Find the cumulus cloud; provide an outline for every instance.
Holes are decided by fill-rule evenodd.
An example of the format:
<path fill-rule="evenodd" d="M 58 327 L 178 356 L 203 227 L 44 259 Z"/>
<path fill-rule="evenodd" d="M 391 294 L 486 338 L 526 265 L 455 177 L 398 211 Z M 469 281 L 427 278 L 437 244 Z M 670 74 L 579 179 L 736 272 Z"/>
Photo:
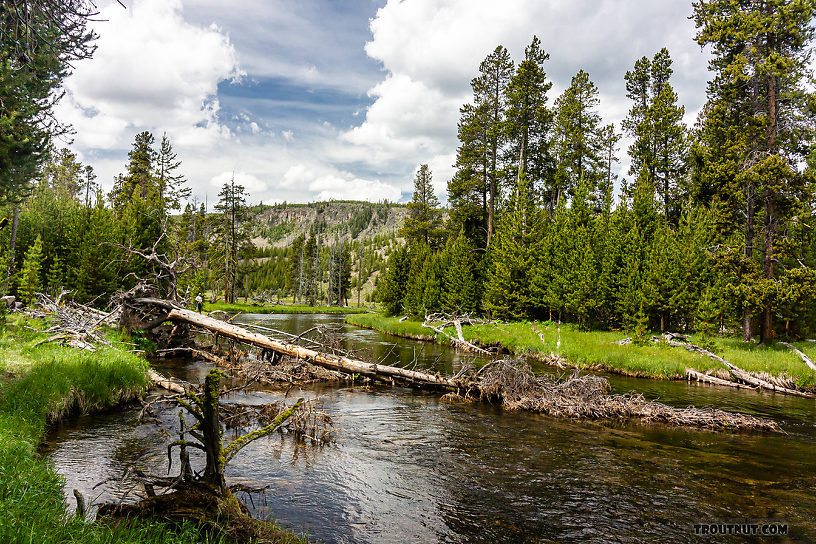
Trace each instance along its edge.
<path fill-rule="evenodd" d="M 398 187 L 378 180 L 362 179 L 350 173 L 317 166 L 300 163 L 292 166 L 285 172 L 279 185 L 282 188 L 307 187 L 309 191 L 315 193 L 316 200 L 329 200 L 334 199 L 380 201 L 387 199 L 391 201 L 398 201 L 402 193 Z"/>
<path fill-rule="evenodd" d="M 235 78 L 240 75 L 235 51 L 228 38 L 216 25 L 198 26 L 186 22 L 181 15 L 181 0 L 135 0 L 127 10 L 115 3 L 104 7 L 94 28 L 99 35 L 94 59 L 78 63 L 73 75 L 64 83 L 67 94 L 58 106 L 58 116 L 73 124 L 77 132 L 77 146 L 101 149 L 114 149 L 128 146 L 135 131 L 161 126 L 173 135 L 176 145 L 206 147 L 229 135 L 229 131 L 218 122 L 217 115 L 220 106 L 217 97 L 217 86 L 220 81 Z"/>
<path fill-rule="evenodd" d="M 268 184 L 264 182 L 254 175 L 243 171 L 224 171 L 212 177 L 210 181 L 210 186 L 220 189 L 225 184 L 230 183 L 234 177 L 235 184 L 243 186 L 246 192 L 251 196 L 265 193 L 268 188 Z"/>
<path fill-rule="evenodd" d="M 336 198 L 396 200 L 412 190 L 416 168 L 423 163 L 431 165 L 436 193 L 442 197 L 454 170 L 459 108 L 471 98 L 470 82 L 484 57 L 502 43 L 517 62 L 535 33 L 551 57 L 544 67 L 553 83 L 550 106 L 580 68 L 586 69 L 600 90 L 603 121 L 619 124 L 629 107 L 622 77 L 638 58 L 668 46 L 676 63 L 673 82 L 692 122 L 704 99 L 707 58 L 693 42 L 694 30 L 688 2 L 655 2 L 651 0 L 506 0 L 395 0 L 355 3 L 308 0 L 271 5 L 265 0 L 249 0 L 228 5 L 219 0 L 130 0 L 127 10 L 110 0 L 103 0 L 100 22 L 93 24 L 100 37 L 94 59 L 77 63 L 75 74 L 64 83 L 68 93 L 57 113 L 78 130 L 74 150 L 95 167 L 103 184 L 123 169 L 134 134 L 142 129 L 170 135 L 194 194 L 211 202 L 218 188 L 233 175 L 247 187 L 251 201 L 303 201 Z M 240 86 L 218 84 L 240 78 L 243 67 L 247 73 Z"/>
<path fill-rule="evenodd" d="M 368 91 L 374 101 L 361 124 L 344 133 L 342 139 L 361 149 L 357 157 L 372 164 L 390 162 L 404 171 L 426 161 L 435 167 L 435 188 L 440 192 L 450 175 L 460 106 L 471 99 L 470 80 L 477 74 L 479 63 L 499 44 L 506 46 L 517 63 L 534 34 L 552 58 L 544 67 L 553 83 L 549 104 L 569 85 L 571 77 L 580 69 L 588 71 L 600 90 L 603 120 L 619 127 L 629 108 L 623 77 L 639 56 L 651 56 L 666 45 L 674 57 L 677 76 L 673 81 L 683 103 L 687 104 L 687 120 L 693 120 L 703 103 L 707 60 L 693 41 L 694 29 L 688 4 L 633 0 L 626 2 L 607 0 L 510 0 L 502 3 L 491 0 L 389 0 L 370 23 L 372 38 L 366 45 L 367 54 L 381 63 L 387 75 Z M 622 143 L 621 155 L 625 155 L 627 140 Z"/>

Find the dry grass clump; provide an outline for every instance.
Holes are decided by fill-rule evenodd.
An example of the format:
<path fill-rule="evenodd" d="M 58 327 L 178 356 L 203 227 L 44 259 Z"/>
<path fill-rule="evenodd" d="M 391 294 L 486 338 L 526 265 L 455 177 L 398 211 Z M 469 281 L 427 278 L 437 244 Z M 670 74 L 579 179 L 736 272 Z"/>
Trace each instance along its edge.
<path fill-rule="evenodd" d="M 566 379 L 558 379 L 547 376 L 536 376 L 528 364 L 522 360 L 501 359 L 490 363 L 477 373 L 475 386 L 470 393 L 490 402 L 498 402 L 509 409 L 530 411 L 560 417 L 579 419 L 639 419 L 645 422 L 660 422 L 674 425 L 695 426 L 713 429 L 748 429 L 778 431 L 776 422 L 743 414 L 737 414 L 711 408 L 676 408 L 654 401 L 648 401 L 640 393 L 610 394 L 610 385 L 605 378 L 589 375 L 580 376 L 576 373 Z"/>

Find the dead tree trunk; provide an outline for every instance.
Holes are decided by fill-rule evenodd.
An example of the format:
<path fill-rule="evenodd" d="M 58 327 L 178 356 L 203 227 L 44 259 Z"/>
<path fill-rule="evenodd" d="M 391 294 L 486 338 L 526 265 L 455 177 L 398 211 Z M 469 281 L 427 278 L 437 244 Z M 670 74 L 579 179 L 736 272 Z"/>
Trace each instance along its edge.
<path fill-rule="evenodd" d="M 189 323 L 228 338 L 297 358 L 328 369 L 354 375 L 359 375 L 383 381 L 398 382 L 404 384 L 450 390 L 458 390 L 464 385 L 453 379 L 427 373 L 361 361 L 342 356 L 324 353 L 303 347 L 279 341 L 232 324 L 209 317 L 190 310 L 183 309 L 163 299 L 132 299 L 124 304 L 144 309 L 150 306 L 161 315 L 155 319 L 150 320 L 150 324 L 159 324 L 166 320 Z"/>
<path fill-rule="evenodd" d="M 783 393 L 791 395 L 812 398 L 813 394 L 776 385 L 765 380 L 755 377 L 721 357 L 701 347 L 688 343 L 678 342 L 670 339 L 666 342 L 672 346 L 685 348 L 689 351 L 695 352 L 709 357 L 721 363 L 727 367 L 731 375 L 736 379 L 759 388 Z"/>
<path fill-rule="evenodd" d="M 780 341 L 779 343 L 787 347 L 795 352 L 802 360 L 808 367 L 815 371 L 816 371 L 816 364 L 805 354 L 789 343 Z"/>

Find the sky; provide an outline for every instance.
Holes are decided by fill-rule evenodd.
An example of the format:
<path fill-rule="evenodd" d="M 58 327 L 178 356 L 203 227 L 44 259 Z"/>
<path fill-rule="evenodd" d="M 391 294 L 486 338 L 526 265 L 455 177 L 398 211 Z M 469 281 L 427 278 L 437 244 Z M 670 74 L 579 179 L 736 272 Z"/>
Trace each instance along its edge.
<path fill-rule="evenodd" d="M 404 201 L 410 199 L 415 172 L 420 164 L 429 163 L 436 191 L 444 203 L 447 181 L 453 176 L 460 106 L 472 100 L 471 82 L 481 61 L 501 43 L 517 63 L 535 34 L 550 57 L 544 68 L 553 84 L 547 103 L 551 106 L 580 68 L 588 72 L 600 91 L 600 112 L 605 123 L 614 123 L 618 130 L 630 106 L 623 77 L 637 59 L 667 47 L 674 61 L 673 85 L 686 109 L 685 121 L 692 125 L 705 100 L 708 54 L 695 43 L 690 0 L 314 0 L 123 0 L 125 7 L 112 0 L 100 0 L 98 20 L 91 24 L 99 36 L 94 58 L 76 62 L 56 112 L 59 119 L 74 126 L 73 142 L 57 142 L 74 150 L 82 162 L 93 166 L 104 189 L 109 190 L 116 175 L 126 171 L 127 154 L 138 131 L 169 136 L 197 202 L 215 203 L 219 188 L 233 177 L 246 187 L 250 203 L 304 202 L 337 199 Z M 623 139 L 619 153 L 621 176 L 628 170 L 627 148 L 631 140 Z"/>

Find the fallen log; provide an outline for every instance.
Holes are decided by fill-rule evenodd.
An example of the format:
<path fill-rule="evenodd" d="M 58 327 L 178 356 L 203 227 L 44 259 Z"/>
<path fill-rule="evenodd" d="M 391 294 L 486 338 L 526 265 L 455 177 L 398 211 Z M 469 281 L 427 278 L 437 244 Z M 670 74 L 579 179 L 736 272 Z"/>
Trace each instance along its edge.
<path fill-rule="evenodd" d="M 318 366 L 353 375 L 359 375 L 374 379 L 449 390 L 458 390 L 462 385 L 455 380 L 437 375 L 356 360 L 343 356 L 322 353 L 315 350 L 279 341 L 232 324 L 181 308 L 167 301 L 147 298 L 126 300 L 125 304 L 132 306 L 152 306 L 160 311 L 164 319 L 175 322 L 185 322 L 218 334 L 224 337 L 307 361 Z"/>
<path fill-rule="evenodd" d="M 675 347 L 682 347 L 689 351 L 699 353 L 709 357 L 721 363 L 727 367 L 731 375 L 736 379 L 759 388 L 802 397 L 813 398 L 812 394 L 779 386 L 751 375 L 747 372 L 731 363 L 725 359 L 699 346 L 692 344 L 679 342 L 672 340 L 667 340 L 668 344 Z"/>
<path fill-rule="evenodd" d="M 183 394 L 185 393 L 185 388 L 179 384 L 166 378 L 151 368 L 149 371 L 149 376 L 152 383 L 156 386 L 176 393 Z"/>
<path fill-rule="evenodd" d="M 738 388 L 751 388 L 748 386 L 732 381 L 722 379 L 717 377 L 702 373 L 694 369 L 686 368 L 685 372 L 688 379 L 710 384 Z"/>
<path fill-rule="evenodd" d="M 486 355 L 492 355 L 490 352 L 469 342 L 464 339 L 460 320 L 454 319 L 451 324 L 454 326 L 457 332 L 457 337 L 454 337 L 445 332 L 442 327 L 432 325 L 427 320 L 423 321 L 422 326 L 430 329 L 439 335 L 441 335 L 448 338 L 453 346 L 460 349 Z"/>
<path fill-rule="evenodd" d="M 808 356 L 798 349 L 789 343 L 780 341 L 779 343 L 787 347 L 795 352 L 803 361 L 808 367 L 815 371 L 816 371 L 816 366 L 813 362 Z"/>
<path fill-rule="evenodd" d="M 168 348 L 159 350 L 155 353 L 160 356 L 185 356 L 185 355 L 200 359 L 205 359 L 220 366 L 228 366 L 226 360 L 206 350 L 187 347 L 179 347 L 175 348 Z"/>

